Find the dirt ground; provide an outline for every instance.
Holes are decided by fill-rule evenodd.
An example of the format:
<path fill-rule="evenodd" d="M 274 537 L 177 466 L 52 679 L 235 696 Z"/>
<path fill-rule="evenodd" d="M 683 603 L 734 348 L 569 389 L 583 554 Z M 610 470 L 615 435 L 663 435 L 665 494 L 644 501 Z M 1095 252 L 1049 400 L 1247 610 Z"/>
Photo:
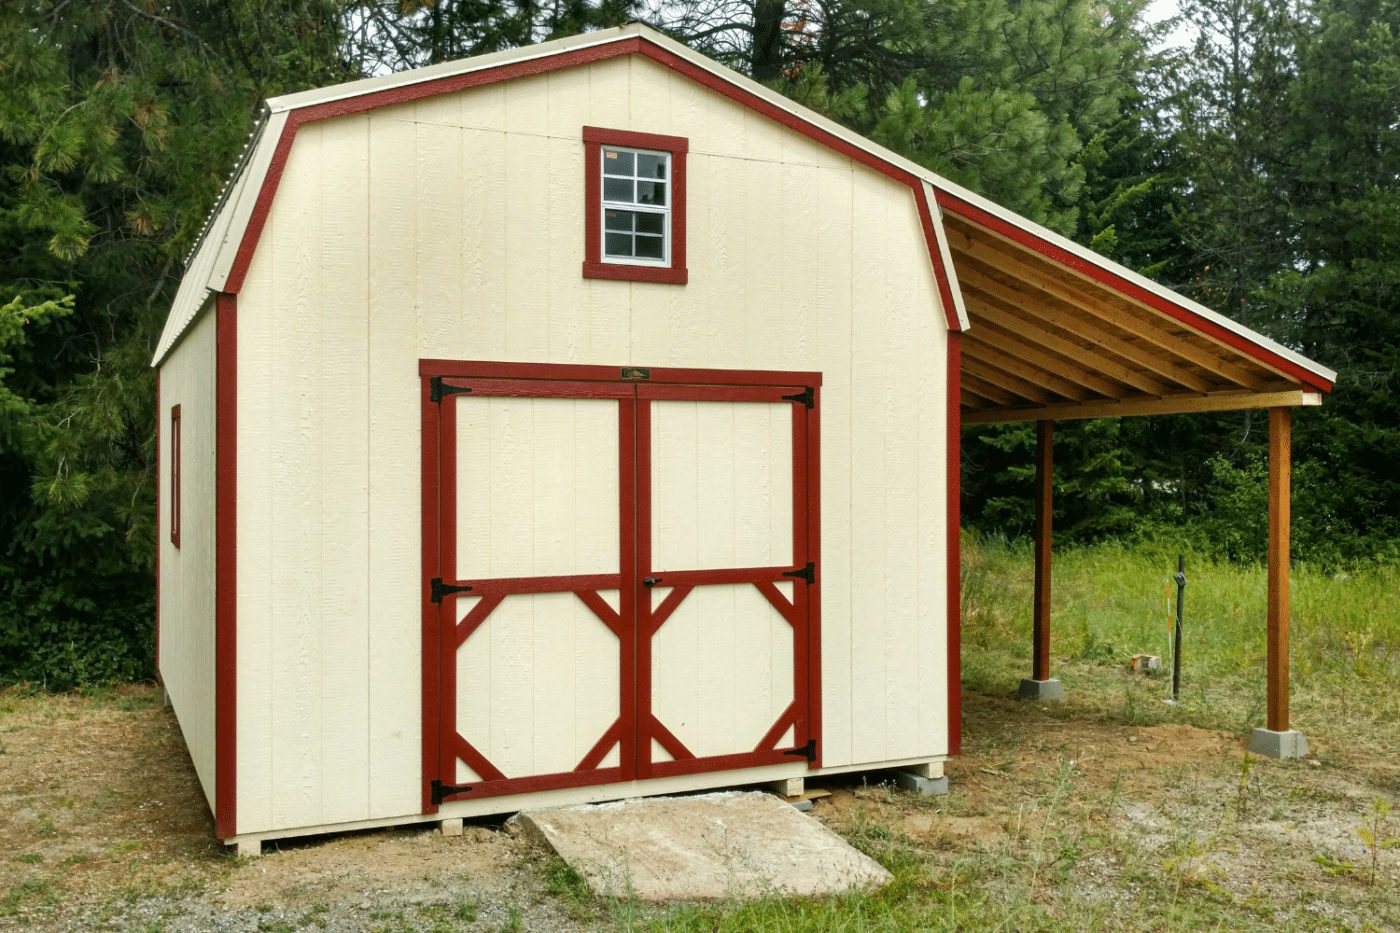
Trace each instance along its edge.
<path fill-rule="evenodd" d="M 216 843 L 211 817 L 174 720 L 155 687 L 132 687 L 99 698 L 0 696 L 0 930 L 271 931 L 303 930 L 569 930 L 616 925 L 605 913 L 582 907 L 547 857 L 493 823 L 469 826 L 460 839 L 417 828 L 325 836 L 270 845 L 263 858 L 238 860 Z M 1378 851 L 1374 866 L 1358 830 L 1368 828 L 1378 798 L 1400 804 L 1400 764 L 1316 735 L 1313 757 L 1300 762 L 1246 761 L 1240 737 L 1176 724 L 1142 727 L 1068 720 L 1032 704 L 974 694 L 966 699 L 964 755 L 949 764 L 952 795 L 935 799 L 895 791 L 876 774 L 808 783 L 831 791 L 811 813 L 839 832 L 880 825 L 947 864 L 1017 846 L 1060 846 L 1077 854 L 1063 882 L 1079 894 L 1121 900 L 1131 910 L 1135 862 L 1236 899 L 1269 898 L 1278 910 L 1310 912 L 1331 928 L 1372 923 L 1377 929 L 1400 928 L 1400 909 L 1374 906 L 1400 903 L 1400 848 Z M 1400 837 L 1399 810 L 1380 826 L 1381 839 Z"/>

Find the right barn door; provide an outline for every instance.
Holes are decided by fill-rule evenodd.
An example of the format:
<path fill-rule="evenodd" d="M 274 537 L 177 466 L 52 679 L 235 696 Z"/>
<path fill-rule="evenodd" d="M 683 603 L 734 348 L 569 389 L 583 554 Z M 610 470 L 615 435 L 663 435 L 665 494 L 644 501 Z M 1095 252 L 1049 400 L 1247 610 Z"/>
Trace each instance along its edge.
<path fill-rule="evenodd" d="M 817 627 L 816 405 L 815 388 L 800 386 L 713 386 L 638 385 L 637 563 L 642 585 L 638 606 L 638 709 L 637 774 L 639 778 L 734 769 L 803 759 L 818 764 Z"/>

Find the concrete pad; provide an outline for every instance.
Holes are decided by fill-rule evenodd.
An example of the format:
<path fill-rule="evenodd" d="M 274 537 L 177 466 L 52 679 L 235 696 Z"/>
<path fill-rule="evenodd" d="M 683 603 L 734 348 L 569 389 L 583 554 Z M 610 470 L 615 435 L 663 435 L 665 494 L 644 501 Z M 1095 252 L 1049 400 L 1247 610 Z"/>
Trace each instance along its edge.
<path fill-rule="evenodd" d="M 1043 702 L 1062 702 L 1065 698 L 1063 687 L 1058 679 L 1043 680 L 1023 679 L 1020 683 L 1018 694 L 1019 699 Z"/>
<path fill-rule="evenodd" d="M 1305 757 L 1309 753 L 1306 739 L 1302 733 L 1296 730 L 1282 731 L 1275 731 L 1264 728 L 1255 728 L 1251 736 L 1249 750 L 1252 754 L 1278 759 Z"/>
<path fill-rule="evenodd" d="M 551 847 L 600 895 L 656 900 L 824 894 L 880 886 L 892 879 L 889 872 L 816 821 L 769 793 L 737 792 L 680 797 L 646 798 L 605 804 L 523 812 L 516 818 L 528 834 Z"/>

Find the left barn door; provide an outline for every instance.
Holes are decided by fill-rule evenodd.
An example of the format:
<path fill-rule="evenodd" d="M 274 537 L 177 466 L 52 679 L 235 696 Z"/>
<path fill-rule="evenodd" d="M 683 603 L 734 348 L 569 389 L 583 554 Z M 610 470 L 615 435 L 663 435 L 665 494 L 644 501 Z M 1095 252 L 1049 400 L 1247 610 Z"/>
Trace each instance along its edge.
<path fill-rule="evenodd" d="M 633 572 L 635 391 L 624 383 L 437 377 L 424 380 L 424 455 L 438 467 L 424 471 L 424 549 L 437 563 L 425 576 L 424 644 L 435 645 L 438 657 L 423 659 L 440 681 L 424 683 L 424 730 L 437 731 L 439 757 L 424 763 L 424 810 L 431 810 L 467 786 L 473 799 L 632 779 L 634 713 L 620 698 L 632 694 L 635 663 Z"/>

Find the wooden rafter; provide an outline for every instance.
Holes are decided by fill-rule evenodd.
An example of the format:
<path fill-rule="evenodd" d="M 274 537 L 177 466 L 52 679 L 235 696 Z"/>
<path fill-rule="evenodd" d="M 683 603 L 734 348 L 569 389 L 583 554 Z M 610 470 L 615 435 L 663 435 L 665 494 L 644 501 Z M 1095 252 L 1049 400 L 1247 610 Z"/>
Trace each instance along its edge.
<path fill-rule="evenodd" d="M 1130 387 L 1121 386 L 1099 375 L 1092 366 L 1087 369 L 1074 362 L 1061 359 L 1035 345 L 1032 338 L 1024 340 L 1013 322 L 993 321 L 991 316 L 985 316 L 979 312 L 973 312 L 978 319 L 972 333 L 981 334 L 989 341 L 993 336 L 996 347 L 1047 371 L 1054 373 L 1094 393 L 1110 398 L 1121 399 L 1134 394 Z"/>
<path fill-rule="evenodd" d="M 968 340 L 963 342 L 963 372 L 981 378 L 984 382 L 1001 389 L 1027 402 L 1037 405 L 1048 405 L 1055 401 L 1051 393 L 1035 384 L 1006 373 L 995 367 L 987 364 L 968 352 Z"/>
<path fill-rule="evenodd" d="M 1092 342 L 1112 353 L 1191 391 L 1206 392 L 1219 388 L 1217 384 L 1186 369 L 1177 361 L 1123 339 L 1088 321 L 1083 321 L 1058 307 L 1062 302 L 1051 303 L 1043 297 L 1033 296 L 1000 282 L 975 267 L 958 270 L 960 281 L 995 298 L 1043 324 Z M 1171 394 L 1165 390 L 1156 394 Z"/>
<path fill-rule="evenodd" d="M 1008 374 L 1016 376 L 1033 385 L 1037 385 L 1065 398 L 1080 402 L 1091 400 L 1093 394 L 1084 388 L 1041 367 L 1032 364 L 1005 350 L 982 339 L 985 334 L 972 329 L 964 340 L 963 355 L 979 360 Z"/>
<path fill-rule="evenodd" d="M 1011 406 L 1018 404 L 1018 398 L 1012 393 L 999 388 L 979 378 L 973 373 L 968 372 L 964 365 L 961 377 L 961 387 L 967 391 L 972 393 L 995 404 L 1003 406 Z"/>

